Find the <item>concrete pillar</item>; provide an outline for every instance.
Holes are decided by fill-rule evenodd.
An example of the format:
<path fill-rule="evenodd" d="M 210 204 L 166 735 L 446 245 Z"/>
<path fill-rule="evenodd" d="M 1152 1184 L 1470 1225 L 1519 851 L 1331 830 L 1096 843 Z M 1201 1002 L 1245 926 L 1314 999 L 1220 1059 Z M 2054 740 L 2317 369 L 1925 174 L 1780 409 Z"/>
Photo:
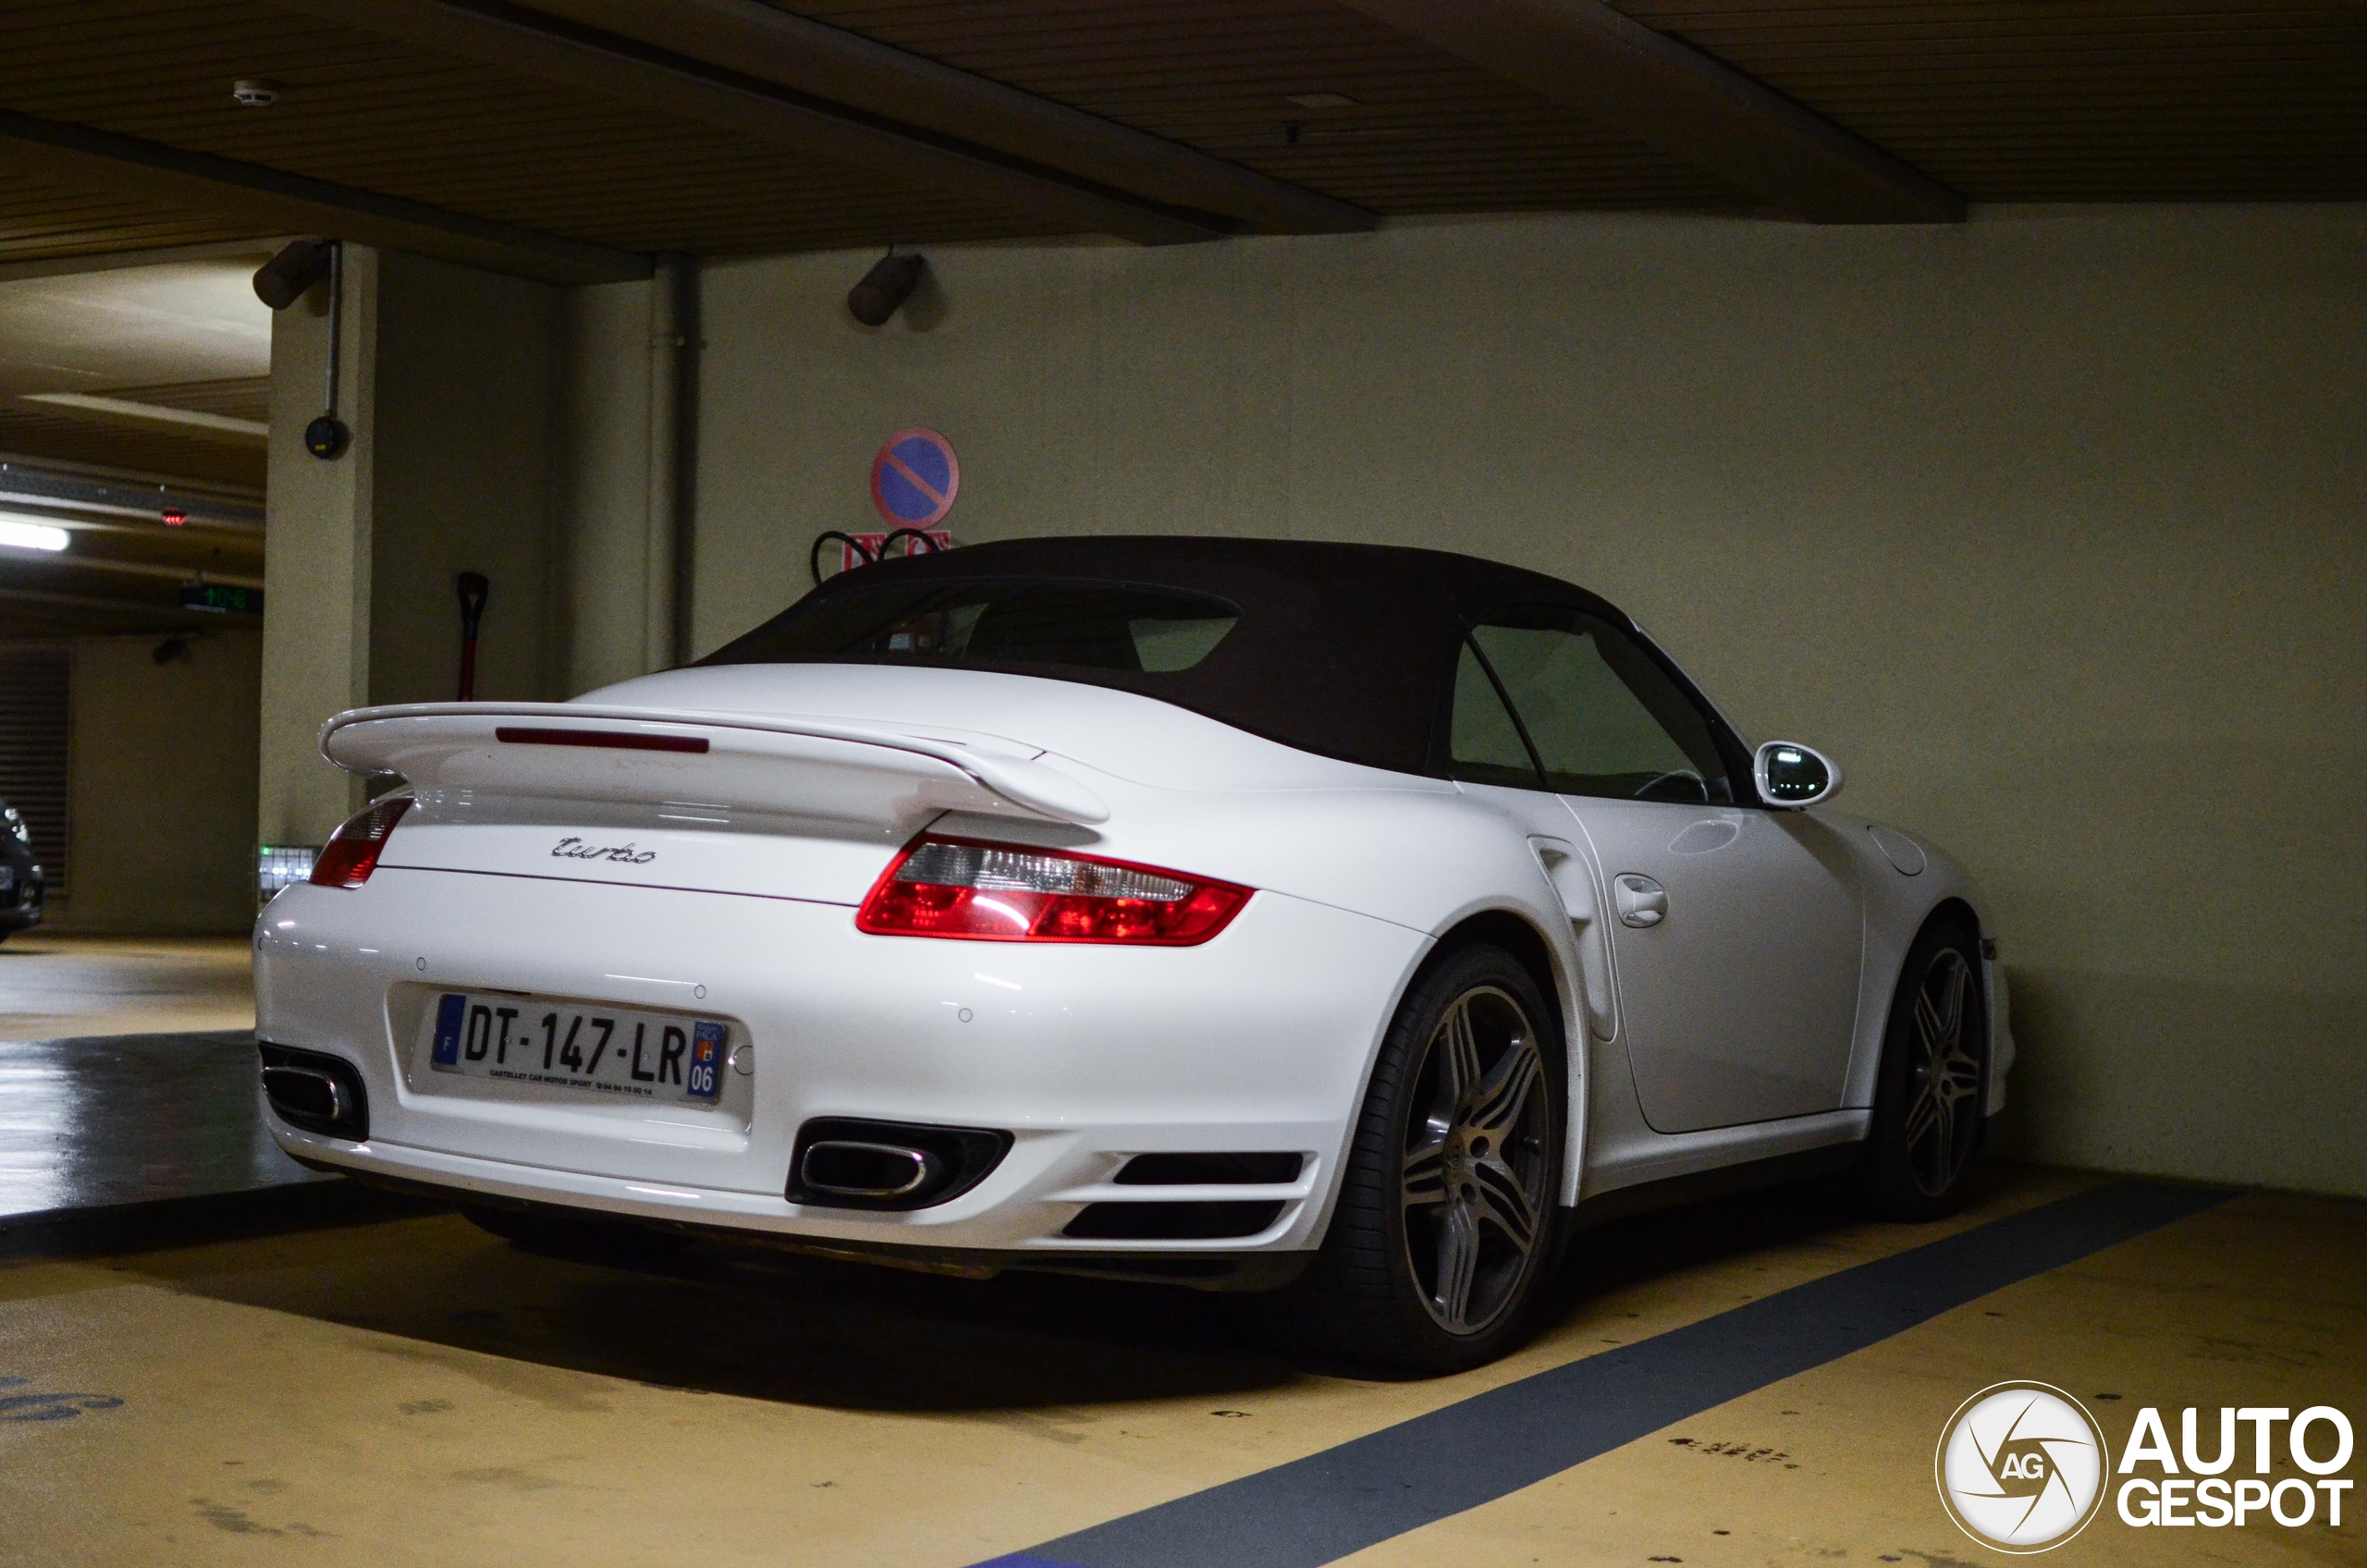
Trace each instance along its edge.
<path fill-rule="evenodd" d="M 563 685 L 570 695 L 677 664 L 688 656 L 691 529 L 698 348 L 698 272 L 691 257 L 661 256 L 653 280 L 561 290 L 558 431 L 554 481 L 557 496 L 555 613 L 565 624 Z"/>
<path fill-rule="evenodd" d="M 483 571 L 493 582 L 477 659 L 479 699 L 555 700 L 575 687 L 567 617 L 558 612 L 571 537 L 559 511 L 561 339 L 568 313 L 551 287 L 392 252 L 348 245 L 343 268 L 343 328 L 337 412 L 352 434 L 341 455 L 323 460 L 303 448 L 301 432 L 324 410 L 328 288 L 325 284 L 275 318 L 258 830 L 263 843 L 321 843 L 362 802 L 361 785 L 319 757 L 318 729 L 335 713 L 359 706 L 454 698 L 461 634 L 453 579 L 463 570 Z M 638 521 L 644 488 L 636 469 L 629 490 Z M 628 427 L 630 447 L 645 441 L 645 419 Z M 606 581 L 607 566 L 595 561 L 584 581 Z M 643 581 L 638 560 L 629 572 L 637 600 Z"/>
<path fill-rule="evenodd" d="M 261 843 L 320 844 L 360 802 L 360 784 L 325 762 L 317 749 L 317 729 L 330 715 L 369 702 L 378 252 L 348 245 L 342 266 L 342 333 L 337 412 L 353 434 L 346 451 L 332 460 L 314 459 L 302 445 L 304 427 L 325 410 L 329 285 L 319 285 L 274 318 L 267 470 L 265 599 L 262 680 L 258 831 Z"/>

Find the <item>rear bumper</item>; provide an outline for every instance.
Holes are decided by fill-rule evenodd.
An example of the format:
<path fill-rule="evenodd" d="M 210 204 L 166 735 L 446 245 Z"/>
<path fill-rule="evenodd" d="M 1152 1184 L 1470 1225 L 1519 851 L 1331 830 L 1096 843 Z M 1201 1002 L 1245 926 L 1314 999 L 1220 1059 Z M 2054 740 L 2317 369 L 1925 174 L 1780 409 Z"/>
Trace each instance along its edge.
<path fill-rule="evenodd" d="M 295 887 L 276 899 L 257 925 L 258 1020 L 263 1039 L 350 1060 L 367 1085 L 371 1135 L 358 1144 L 273 1124 L 280 1146 L 307 1162 L 489 1201 L 555 1205 L 834 1248 L 976 1266 L 1096 1267 L 1104 1260 L 1218 1260 L 1306 1251 L 1319 1242 L 1349 1129 L 1380 1033 L 1428 938 L 1392 924 L 1263 891 L 1220 937 L 1199 948 L 1143 949 L 865 937 L 841 904 L 386 867 L 361 890 Z M 717 1109 L 583 1101 L 565 1091 L 443 1077 L 426 1070 L 419 1039 L 424 1011 L 443 990 L 497 989 L 717 1017 L 753 1049 L 753 1072 L 732 1077 Z M 1013 1146 L 982 1182 L 940 1206 L 898 1213 L 791 1203 L 785 1194 L 797 1128 L 824 1115 L 1008 1130 Z M 1061 1232 L 1088 1204 L 1130 1201 L 1209 1202 L 1273 1201 L 1274 1219 L 1255 1234 L 1205 1240 L 1085 1241 Z M 1112 1178 L 1134 1153 L 1274 1152 L 1306 1156 L 1294 1182 L 1183 1188 L 1116 1184 Z"/>

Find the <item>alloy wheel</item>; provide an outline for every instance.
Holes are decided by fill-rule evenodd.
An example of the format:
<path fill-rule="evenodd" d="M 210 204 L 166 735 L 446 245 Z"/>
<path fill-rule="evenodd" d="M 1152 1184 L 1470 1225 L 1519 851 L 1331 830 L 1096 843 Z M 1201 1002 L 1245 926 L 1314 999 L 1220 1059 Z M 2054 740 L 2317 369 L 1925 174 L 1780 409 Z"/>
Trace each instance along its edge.
<path fill-rule="evenodd" d="M 1978 1139 L 1981 1111 L 1978 1103 L 1982 1079 L 1971 967 L 1954 946 L 1937 949 L 1916 989 L 1912 1016 L 1914 1035 L 1909 1056 L 1904 1134 L 1908 1168 L 1924 1196 L 1937 1198 L 1947 1193 L 1970 1159 Z"/>
<path fill-rule="evenodd" d="M 1501 988 L 1481 986 L 1463 994 L 1447 1009 L 1427 1045 L 1408 1102 L 1402 1186 L 1404 1243 L 1408 1263 L 1431 1318 L 1457 1336 L 1482 1334 L 1518 1305 L 1543 1239 L 1552 1152 L 1546 1146 L 1551 1118 L 1537 1031 L 1517 1000 Z"/>

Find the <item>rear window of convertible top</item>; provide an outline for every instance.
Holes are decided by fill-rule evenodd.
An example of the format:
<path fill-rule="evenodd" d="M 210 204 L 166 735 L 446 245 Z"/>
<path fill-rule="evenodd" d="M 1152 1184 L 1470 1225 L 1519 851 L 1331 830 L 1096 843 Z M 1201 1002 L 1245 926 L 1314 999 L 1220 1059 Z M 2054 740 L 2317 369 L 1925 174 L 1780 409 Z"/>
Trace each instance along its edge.
<path fill-rule="evenodd" d="M 1159 586 L 1057 579 L 1017 578 L 850 586 L 798 606 L 699 662 L 709 664 L 884 662 L 950 667 L 1037 665 L 1117 672 L 1165 673 L 1190 669 L 1211 653 L 1238 622 L 1238 606 L 1213 596 Z"/>

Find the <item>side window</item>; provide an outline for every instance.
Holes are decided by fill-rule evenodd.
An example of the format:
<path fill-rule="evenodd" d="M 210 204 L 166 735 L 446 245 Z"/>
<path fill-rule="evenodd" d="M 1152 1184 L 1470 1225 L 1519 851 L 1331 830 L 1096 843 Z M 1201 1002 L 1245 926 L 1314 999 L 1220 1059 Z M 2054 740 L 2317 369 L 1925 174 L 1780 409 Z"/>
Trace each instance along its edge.
<path fill-rule="evenodd" d="M 1539 776 L 1517 728 L 1473 647 L 1467 642 L 1461 651 L 1455 682 L 1450 728 L 1449 771 L 1452 777 L 1475 782 L 1533 789 L 1540 788 Z"/>
<path fill-rule="evenodd" d="M 1553 790 L 1565 794 L 1699 803 L 1734 802 L 1735 790 L 1706 718 L 1658 666 L 1617 629 L 1581 611 L 1551 606 L 1501 611 L 1472 630 L 1471 641 L 1502 683 Z"/>

